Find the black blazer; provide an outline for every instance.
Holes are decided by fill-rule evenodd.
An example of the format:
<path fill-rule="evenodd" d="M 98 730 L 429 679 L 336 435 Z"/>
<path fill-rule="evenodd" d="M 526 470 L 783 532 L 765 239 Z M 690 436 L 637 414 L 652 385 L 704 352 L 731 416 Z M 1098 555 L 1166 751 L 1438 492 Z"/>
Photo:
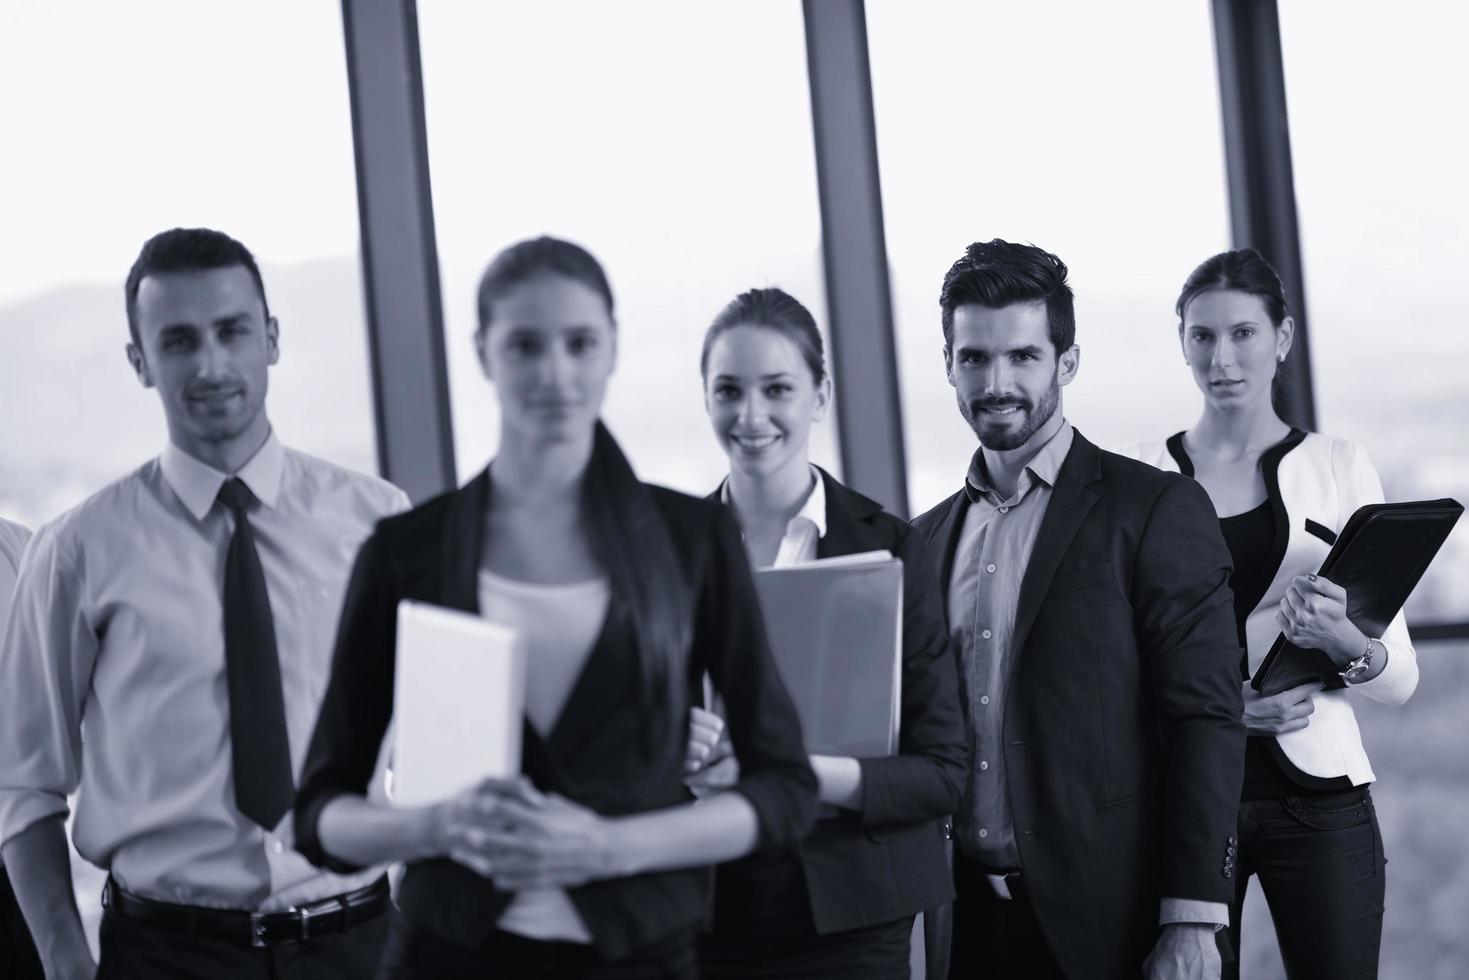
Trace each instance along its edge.
<path fill-rule="evenodd" d="M 813 833 L 782 856 L 757 855 L 719 867 L 714 928 L 719 931 L 721 906 L 731 890 L 744 899 L 779 902 L 775 895 L 750 896 L 753 882 L 772 880 L 768 863 L 782 859 L 792 866 L 785 885 L 799 891 L 803 876 L 813 925 L 819 934 L 843 931 L 893 920 L 949 901 L 954 893 L 946 852 L 946 818 L 960 805 L 968 761 L 968 746 L 959 699 L 954 656 L 944 624 L 941 600 L 920 534 L 873 502 L 823 472 L 828 528 L 816 547 L 818 559 L 885 549 L 904 561 L 903 655 L 899 755 L 862 759 L 862 808 L 819 820 Z M 762 876 L 751 865 L 767 864 Z"/>
<path fill-rule="evenodd" d="M 490 486 L 487 470 L 463 487 L 381 522 L 360 552 L 347 590 L 330 681 L 305 764 L 296 806 L 297 848 L 314 862 L 331 868 L 346 867 L 323 852 L 316 830 L 322 808 L 338 794 L 366 792 L 392 711 L 397 602 L 404 597 L 477 613 L 477 582 Z M 814 817 L 816 784 L 802 746 L 798 717 L 768 652 L 750 571 L 736 528 L 724 509 L 670 490 L 650 487 L 692 588 L 688 591 L 695 605 L 690 677 L 708 671 L 729 704 L 729 730 L 743 774 L 735 789 L 754 805 L 763 846 L 789 845 L 808 829 Z M 605 815 L 628 814 L 686 802 L 682 768 L 687 736 L 687 706 L 673 735 L 655 742 L 645 737 L 650 720 L 638 709 L 638 660 L 629 618 L 614 596 L 599 637 L 551 735 L 544 740 L 528 722 L 523 731 L 523 771 L 540 789 L 559 793 Z M 614 959 L 700 921 L 710 888 L 707 869 L 688 869 L 593 882 L 567 892 L 601 952 Z M 398 905 L 408 921 L 470 948 L 483 944 L 512 896 L 460 864 L 442 859 L 410 863 L 397 894 Z"/>
<path fill-rule="evenodd" d="M 1013 639 L 1017 653 L 1005 696 L 1004 759 L 1024 879 L 1048 945 L 1069 976 L 1133 978 L 1156 937 L 1160 897 L 1226 902 L 1234 898 L 1235 825 L 1245 746 L 1239 664 L 1240 650 L 1228 581 L 1231 564 L 1211 503 L 1197 483 L 1099 449 L 1078 434 L 1059 474 L 1022 581 Z M 969 497 L 961 491 L 913 522 L 926 539 L 939 581 L 948 585 Z"/>

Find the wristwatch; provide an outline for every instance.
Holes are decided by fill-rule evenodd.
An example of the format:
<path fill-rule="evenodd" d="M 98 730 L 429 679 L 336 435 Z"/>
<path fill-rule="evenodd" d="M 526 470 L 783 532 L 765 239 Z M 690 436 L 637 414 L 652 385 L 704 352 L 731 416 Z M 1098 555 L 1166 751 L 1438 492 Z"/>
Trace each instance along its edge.
<path fill-rule="evenodd" d="M 1374 662 L 1374 646 L 1380 642 L 1370 637 L 1363 655 L 1350 663 L 1339 673 L 1343 680 L 1349 683 L 1354 683 L 1370 671 Z"/>

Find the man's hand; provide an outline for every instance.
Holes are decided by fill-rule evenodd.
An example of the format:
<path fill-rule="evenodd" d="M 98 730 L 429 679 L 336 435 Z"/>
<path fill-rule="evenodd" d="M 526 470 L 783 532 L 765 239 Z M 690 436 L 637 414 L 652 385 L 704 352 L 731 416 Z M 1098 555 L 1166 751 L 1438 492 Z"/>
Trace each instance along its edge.
<path fill-rule="evenodd" d="M 1275 736 L 1306 728 L 1309 723 L 1309 717 L 1314 711 L 1313 696 L 1321 691 L 1324 685 L 1319 681 L 1311 681 L 1265 698 L 1254 690 L 1249 681 L 1243 684 L 1244 713 L 1243 719 L 1250 735 L 1264 735 Z"/>
<path fill-rule="evenodd" d="M 1215 925 L 1207 923 L 1170 923 L 1162 927 L 1158 941 L 1142 966 L 1146 980 L 1218 980 L 1221 975 L 1221 959 L 1215 937 Z"/>

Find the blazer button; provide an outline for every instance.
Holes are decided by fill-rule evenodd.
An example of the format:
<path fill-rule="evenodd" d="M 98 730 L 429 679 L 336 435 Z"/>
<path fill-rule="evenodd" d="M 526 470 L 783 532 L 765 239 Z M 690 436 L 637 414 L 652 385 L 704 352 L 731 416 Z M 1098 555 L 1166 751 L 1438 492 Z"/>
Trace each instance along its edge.
<path fill-rule="evenodd" d="M 1229 867 L 1224 868 L 1222 873 L 1225 878 L 1232 878 L 1233 873 L 1233 869 Z"/>

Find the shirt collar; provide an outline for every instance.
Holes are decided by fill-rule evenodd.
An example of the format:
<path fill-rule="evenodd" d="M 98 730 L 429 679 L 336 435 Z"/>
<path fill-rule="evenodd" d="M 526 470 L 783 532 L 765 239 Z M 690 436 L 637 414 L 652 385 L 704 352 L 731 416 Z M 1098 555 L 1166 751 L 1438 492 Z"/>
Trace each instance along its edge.
<path fill-rule="evenodd" d="M 1040 480 L 1049 487 L 1053 487 L 1074 440 L 1074 427 L 1064 418 L 1062 425 L 1041 448 L 1025 467 L 1032 478 Z M 966 479 L 964 488 L 971 502 L 977 502 L 982 494 L 995 492 L 984 473 L 983 464 L 983 448 L 975 451 Z"/>
<path fill-rule="evenodd" d="M 201 521 L 212 508 L 222 486 L 230 476 L 193 457 L 170 441 L 159 458 L 164 477 L 176 495 L 195 518 Z M 264 444 L 236 474 L 264 506 L 274 507 L 278 499 L 284 471 L 285 452 L 272 429 Z"/>
<path fill-rule="evenodd" d="M 809 521 L 816 529 L 818 538 L 824 538 L 827 530 L 827 518 L 826 495 L 824 480 L 820 471 L 812 464 L 810 471 L 814 481 L 813 487 L 800 509 L 787 525 L 787 535 L 802 520 Z M 720 487 L 720 498 L 722 503 L 729 506 L 730 500 L 729 482 L 727 478 Z"/>

